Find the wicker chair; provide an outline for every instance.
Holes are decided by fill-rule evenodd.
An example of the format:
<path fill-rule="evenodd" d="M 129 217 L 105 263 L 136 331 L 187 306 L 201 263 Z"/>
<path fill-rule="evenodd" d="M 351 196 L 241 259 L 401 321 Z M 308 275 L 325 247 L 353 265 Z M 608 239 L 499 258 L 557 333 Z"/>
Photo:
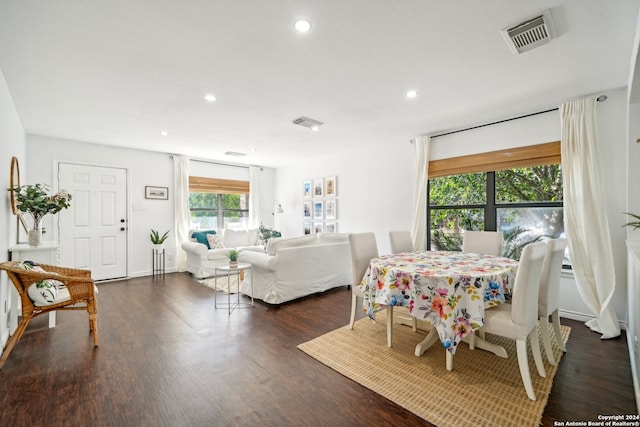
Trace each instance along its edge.
<path fill-rule="evenodd" d="M 97 301 L 95 295 L 94 283 L 89 270 L 74 269 L 50 265 L 38 264 L 46 273 L 31 271 L 16 267 L 17 261 L 0 262 L 0 269 L 6 271 L 8 276 L 20 295 L 22 307 L 22 317 L 17 328 L 8 341 L 5 349 L 0 358 L 0 370 L 17 342 L 22 336 L 32 318 L 52 311 L 73 310 L 87 310 L 89 317 L 89 328 L 93 335 L 94 348 L 99 345 L 97 322 Z M 28 288 L 34 283 L 46 279 L 51 279 L 59 281 L 65 285 L 68 292 L 68 298 L 65 292 L 59 294 L 58 299 L 52 303 L 44 306 L 36 305 L 28 296 Z"/>

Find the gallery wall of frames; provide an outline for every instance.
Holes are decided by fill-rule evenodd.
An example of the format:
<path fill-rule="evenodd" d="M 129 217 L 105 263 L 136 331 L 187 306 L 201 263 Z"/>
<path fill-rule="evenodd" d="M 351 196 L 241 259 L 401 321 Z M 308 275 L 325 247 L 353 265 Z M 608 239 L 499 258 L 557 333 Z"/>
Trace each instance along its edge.
<path fill-rule="evenodd" d="M 313 234 L 321 232 L 337 232 L 337 180 L 336 176 L 320 177 L 303 181 L 303 228 L 304 234 Z"/>

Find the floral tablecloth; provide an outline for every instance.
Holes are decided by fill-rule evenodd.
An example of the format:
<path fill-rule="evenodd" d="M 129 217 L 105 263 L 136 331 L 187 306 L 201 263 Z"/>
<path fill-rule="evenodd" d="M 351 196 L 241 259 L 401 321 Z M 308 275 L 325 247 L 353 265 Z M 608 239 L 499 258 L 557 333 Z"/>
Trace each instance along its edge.
<path fill-rule="evenodd" d="M 360 286 L 365 296 L 363 307 L 371 318 L 375 320 L 375 311 L 387 305 L 408 306 L 412 315 L 417 318 L 430 321 L 436 328 L 443 346 L 454 355 L 458 344 L 463 338 L 482 326 L 485 309 L 504 303 L 506 295 L 510 295 L 517 268 L 517 261 L 511 259 L 489 255 L 459 252 L 429 251 L 427 252 L 412 252 L 383 256 L 373 259 L 362 280 Z"/>

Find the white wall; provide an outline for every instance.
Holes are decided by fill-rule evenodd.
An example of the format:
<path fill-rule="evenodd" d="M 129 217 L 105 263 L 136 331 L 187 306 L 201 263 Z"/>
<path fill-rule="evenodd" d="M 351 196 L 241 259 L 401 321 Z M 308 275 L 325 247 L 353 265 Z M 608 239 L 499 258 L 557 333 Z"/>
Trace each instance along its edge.
<path fill-rule="evenodd" d="M 393 230 L 410 228 L 412 212 L 413 153 L 414 147 L 409 141 L 400 139 L 385 146 L 372 146 L 363 152 L 346 149 L 331 158 L 308 159 L 303 164 L 276 169 L 275 178 L 275 198 L 282 203 L 284 213 L 276 216 L 276 229 L 282 230 L 284 238 L 303 235 L 303 181 L 310 179 L 331 176 L 337 176 L 337 232 L 356 232 L 371 231 L 375 232 L 380 253 L 389 253 L 388 231 Z"/>
<path fill-rule="evenodd" d="M 25 175 L 24 168 L 26 164 L 25 159 L 25 132 L 3 75 L 0 69 L 0 163 L 2 172 L 0 176 L 0 188 L 2 192 L 0 199 L 0 254 L 7 254 L 9 247 L 17 243 L 17 225 L 16 218 L 11 212 L 8 189 L 10 184 L 10 173 L 11 157 L 16 156 L 21 167 L 21 178 L 24 179 Z M 14 292 L 13 286 L 9 285 L 6 274 L 2 273 L 0 277 L 0 348 L 4 348 L 9 336 L 7 321 L 8 295 L 9 291 Z M 7 255 L 2 255 L 3 260 Z"/>
<path fill-rule="evenodd" d="M 304 180 L 327 176 L 337 176 L 338 188 L 338 232 L 375 231 L 380 253 L 389 253 L 388 231 L 411 228 L 412 188 L 414 177 L 414 153 L 408 137 L 404 140 L 390 141 L 388 145 L 372 147 L 364 152 L 346 151 L 332 158 L 305 161 L 304 164 L 279 168 L 276 172 L 275 198 L 283 202 L 284 211 L 278 224 L 286 236 L 302 235 L 302 184 Z M 606 199 L 602 202 L 608 207 L 609 225 L 612 238 L 616 272 L 616 291 L 613 304 L 621 321 L 625 319 L 626 266 L 625 233 L 621 226 L 626 205 L 626 95 L 624 90 L 605 92 L 609 98 L 606 102 L 598 104 L 600 162 Z M 559 111 L 547 113 L 432 139 L 431 160 L 439 159 L 561 140 Z M 561 309 L 566 317 L 585 319 L 593 316 L 580 297 L 573 276 L 569 274 L 562 277 Z"/>
<path fill-rule="evenodd" d="M 53 185 L 57 182 L 54 171 L 57 162 L 71 162 L 93 165 L 124 168 L 128 170 L 129 195 L 128 248 L 128 275 L 133 277 L 151 274 L 151 263 L 149 235 L 150 229 L 165 230 L 172 230 L 172 236 L 175 236 L 173 200 L 173 161 L 168 154 L 155 152 L 115 147 L 27 134 L 27 151 L 29 183 L 45 182 Z M 248 169 L 227 166 L 218 164 L 192 161 L 190 165 L 190 175 L 205 176 L 228 179 L 248 179 Z M 146 185 L 165 187 L 169 187 L 169 201 L 144 199 Z M 165 244 L 166 252 L 167 272 L 175 271 L 176 241 L 171 237 Z M 45 238 L 55 238 L 55 228 L 53 224 L 53 216 L 48 215 L 43 222 L 44 227 L 53 232 Z M 264 189 L 272 201 L 272 188 L 265 184 Z M 270 212 L 266 218 L 271 218 Z"/>

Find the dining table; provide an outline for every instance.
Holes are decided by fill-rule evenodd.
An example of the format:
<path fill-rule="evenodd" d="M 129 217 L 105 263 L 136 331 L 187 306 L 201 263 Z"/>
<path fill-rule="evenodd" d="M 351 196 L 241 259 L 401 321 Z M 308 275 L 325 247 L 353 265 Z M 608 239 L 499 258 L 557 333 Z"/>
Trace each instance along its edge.
<path fill-rule="evenodd" d="M 386 306 L 407 306 L 411 315 L 418 319 L 430 322 L 432 326 L 426 338 L 416 346 L 415 355 L 420 356 L 438 340 L 446 350 L 446 366 L 448 370 L 453 370 L 453 357 L 460 342 L 467 341 L 471 346 L 490 351 L 503 358 L 507 357 L 505 349 L 473 335 L 483 324 L 485 310 L 504 303 L 510 298 L 518 264 L 516 260 L 492 255 L 454 251 L 422 251 L 418 252 L 406 252 L 376 257 L 371 260 L 360 284 L 364 297 L 363 308 L 371 319 L 375 321 L 375 312 Z"/>

